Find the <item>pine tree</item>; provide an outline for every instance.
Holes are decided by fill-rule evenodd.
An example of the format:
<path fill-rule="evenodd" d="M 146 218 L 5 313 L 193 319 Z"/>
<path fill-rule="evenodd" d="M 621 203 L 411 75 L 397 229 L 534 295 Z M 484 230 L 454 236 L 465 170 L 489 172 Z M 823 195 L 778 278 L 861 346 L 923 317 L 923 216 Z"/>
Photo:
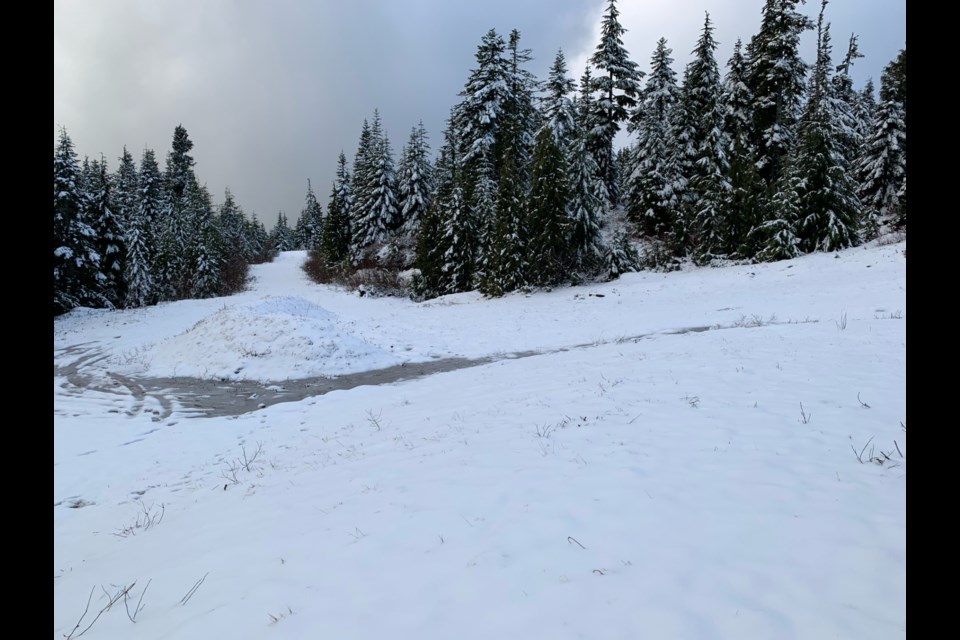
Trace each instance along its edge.
<path fill-rule="evenodd" d="M 124 146 L 118 169 L 113 178 L 114 187 L 112 191 L 112 207 L 121 227 L 125 229 L 138 207 L 138 175 L 136 165 L 132 156 Z"/>
<path fill-rule="evenodd" d="M 591 276 L 597 273 L 601 265 L 605 249 L 600 238 L 601 222 L 606 201 L 605 196 L 599 187 L 603 184 L 597 176 L 596 163 L 587 147 L 585 135 L 581 135 L 574 141 L 570 151 L 571 165 L 570 172 L 571 176 L 570 197 L 568 208 L 569 226 L 570 231 L 568 243 L 571 257 L 571 268 L 576 274 Z"/>
<path fill-rule="evenodd" d="M 750 242 L 750 231 L 763 221 L 762 213 L 765 194 L 765 186 L 755 165 L 755 150 L 752 140 L 752 111 L 753 97 L 748 85 L 747 68 L 746 62 L 741 52 L 742 46 L 738 38 L 728 65 L 728 72 L 724 82 L 724 127 L 728 137 L 729 177 L 730 187 L 724 207 L 726 228 L 725 232 L 726 242 L 725 250 L 728 254 L 743 258 L 752 258 L 760 248 Z"/>
<path fill-rule="evenodd" d="M 677 204 L 672 189 L 675 179 L 675 168 L 671 160 L 671 137 L 670 126 L 673 110 L 679 98 L 679 90 L 676 83 L 676 73 L 671 66 L 673 59 L 665 38 L 660 38 L 651 60 L 651 72 L 647 79 L 641 103 L 633 113 L 630 126 L 637 134 L 637 141 L 634 147 L 634 170 L 630 178 L 625 207 L 629 218 L 648 236 L 662 237 L 672 229 L 672 213 Z"/>
<path fill-rule="evenodd" d="M 414 292 L 422 298 L 430 298 L 445 294 L 452 289 L 452 274 L 458 271 L 462 272 L 470 267 L 470 263 L 460 266 L 447 261 L 452 259 L 455 252 L 451 251 L 449 230 L 453 225 L 448 221 L 456 217 L 465 222 L 464 216 L 457 214 L 457 206 L 462 203 L 462 165 L 459 154 L 462 147 L 455 124 L 457 107 L 453 108 L 444 133 L 444 143 L 440 150 L 435 169 L 435 191 L 430 205 L 422 219 L 418 237 L 416 264 L 419 274 L 414 281 Z"/>
<path fill-rule="evenodd" d="M 858 167 L 858 192 L 864 207 L 864 223 L 868 237 L 873 237 L 884 220 L 899 216 L 903 207 L 900 191 L 905 192 L 906 161 L 905 156 L 905 118 L 902 104 L 895 99 L 889 99 L 882 102 L 876 111 L 871 134 L 864 144 L 864 152 Z"/>
<path fill-rule="evenodd" d="M 796 135 L 795 127 L 799 116 L 803 97 L 806 66 L 799 54 L 799 41 L 802 33 L 814 27 L 809 18 L 797 12 L 795 8 L 805 0 L 765 0 L 760 32 L 752 38 L 747 48 L 749 72 L 747 82 L 754 99 L 753 120 L 755 159 L 761 176 L 771 190 L 783 174 L 788 157 L 794 147 Z"/>
<path fill-rule="evenodd" d="M 110 180 L 108 175 L 106 161 L 102 156 L 100 161 L 96 160 L 90 163 L 90 174 L 87 180 L 85 199 L 85 219 L 89 221 L 95 235 L 94 248 L 100 258 L 98 279 L 101 283 L 101 292 L 109 301 L 112 307 L 122 306 L 126 295 L 126 286 L 124 275 L 126 256 L 126 247 L 120 222 L 112 209 Z"/>
<path fill-rule="evenodd" d="M 275 252 L 280 252 L 293 250 L 294 246 L 293 235 L 288 223 L 287 217 L 283 211 L 279 211 L 277 219 L 274 228 L 270 234 L 270 240 Z"/>
<path fill-rule="evenodd" d="M 185 194 L 187 201 L 188 219 L 193 223 L 185 262 L 189 275 L 187 279 L 189 296 L 193 298 L 208 298 L 219 294 L 221 287 L 220 278 L 225 248 L 213 215 L 211 197 L 207 188 L 191 181 Z"/>
<path fill-rule="evenodd" d="M 896 223 L 900 226 L 906 225 L 906 159 L 907 155 L 906 140 L 906 71 L 905 48 L 899 52 L 896 59 L 885 67 L 881 76 L 881 83 L 880 98 L 882 102 L 892 102 L 900 105 L 903 115 L 904 125 L 902 129 L 901 152 L 902 174 L 901 183 L 898 188 L 896 209 L 897 213 Z M 888 117 L 887 122 L 892 122 Z"/>
<path fill-rule="evenodd" d="M 197 180 L 193 169 L 195 162 L 189 152 L 194 146 L 182 124 L 175 128 L 171 150 L 167 156 L 164 177 L 163 203 L 161 207 L 157 249 L 155 255 L 155 280 L 161 299 L 170 300 L 185 298 L 190 295 L 190 277 L 189 266 L 185 260 L 190 242 L 189 234 L 195 226 L 195 221 L 191 219 L 186 192 Z"/>
<path fill-rule="evenodd" d="M 498 140 L 498 153 L 501 158 L 507 153 L 511 153 L 521 188 L 526 192 L 530 187 L 532 159 L 535 134 L 540 127 L 540 115 L 535 106 L 535 96 L 539 83 L 534 75 L 523 66 L 533 60 L 531 49 L 520 48 L 520 32 L 514 28 L 510 34 L 507 45 L 506 58 L 508 96 L 504 108 L 504 126 L 501 130 Z"/>
<path fill-rule="evenodd" d="M 354 203 L 353 217 L 351 221 L 353 259 L 355 263 L 373 257 L 366 254 L 379 243 L 386 239 L 389 231 L 394 225 L 398 215 L 396 181 L 391 148 L 388 139 L 382 130 L 379 112 L 375 110 L 373 122 L 369 130 L 368 146 L 364 153 L 358 152 L 358 156 L 362 155 L 364 185 L 359 185 L 358 172 L 354 174 L 354 184 L 361 187 L 361 191 Z"/>
<path fill-rule="evenodd" d="M 141 159 L 137 193 L 137 206 L 128 222 L 126 230 L 126 240 L 128 252 L 125 278 L 127 282 L 127 290 L 126 307 L 140 307 L 156 303 L 160 294 L 157 288 L 157 223 L 162 202 L 163 182 L 153 149 L 145 149 Z"/>
<path fill-rule="evenodd" d="M 694 51 L 694 58 L 686 69 L 683 99 L 690 118 L 688 126 L 693 151 L 689 187 L 685 201 L 687 205 L 687 217 L 692 223 L 692 239 L 697 260 L 702 263 L 726 255 L 727 239 L 726 205 L 731 187 L 729 180 L 728 137 L 724 125 L 723 93 L 719 68 L 714 56 L 717 44 L 713 37 L 713 26 L 707 13 L 701 36 Z"/>
<path fill-rule="evenodd" d="M 493 172 L 492 178 L 495 185 L 499 176 L 499 160 L 497 156 L 497 146 L 505 107 L 509 99 L 510 79 L 505 56 L 506 44 L 501 36 L 492 28 L 483 37 L 476 53 L 477 68 L 471 71 L 463 89 L 459 94 L 463 99 L 455 108 L 451 125 L 458 130 L 458 138 L 462 147 L 458 152 L 462 157 L 462 165 L 469 170 L 481 157 L 485 159 Z"/>
<path fill-rule="evenodd" d="M 608 191 L 611 204 L 617 205 L 620 200 L 620 187 L 616 182 L 616 172 L 613 142 L 621 124 L 629 117 L 631 111 L 636 105 L 640 90 L 640 82 L 644 74 L 638 70 L 637 64 L 631 60 L 621 38 L 626 31 L 618 21 L 619 14 L 615 0 L 610 0 L 601 24 L 601 40 L 589 62 L 600 74 L 592 80 L 592 90 L 598 94 L 591 133 L 591 148 Z"/>
<path fill-rule="evenodd" d="M 220 207 L 216 221 L 221 247 L 220 291 L 224 294 L 230 294 L 242 290 L 247 281 L 248 265 L 256 258 L 250 250 L 246 232 L 246 222 L 242 211 L 235 201 L 229 188 L 225 188 L 223 203 Z"/>
<path fill-rule="evenodd" d="M 546 94 L 541 101 L 544 122 L 543 127 L 549 127 L 554 134 L 554 141 L 561 150 L 566 153 L 578 134 L 575 109 L 569 94 L 574 91 L 575 84 L 572 78 L 567 78 L 567 67 L 562 49 L 558 50 L 545 85 Z"/>
<path fill-rule="evenodd" d="M 304 208 L 301 212 L 296 226 L 295 241 L 298 248 L 309 251 L 318 248 L 321 242 L 324 222 L 323 210 L 312 189 L 312 184 L 308 178 L 308 186 Z"/>
<path fill-rule="evenodd" d="M 321 250 L 325 263 L 331 265 L 341 263 L 349 257 L 352 233 L 350 225 L 352 204 L 352 197 L 350 188 L 351 178 L 344 153 L 340 152 L 337 169 L 328 206 L 328 213 L 325 219 L 322 237 Z"/>
<path fill-rule="evenodd" d="M 480 284 L 480 289 L 484 294 L 496 296 L 518 289 L 526 284 L 527 262 L 525 258 L 526 252 L 526 231 L 524 221 L 526 209 L 525 196 L 514 161 L 515 155 L 509 147 L 503 152 L 502 167 L 498 189 L 496 213 L 490 243 L 490 256 L 487 263 L 487 269 Z"/>
<path fill-rule="evenodd" d="M 404 147 L 398 171 L 399 215 L 401 222 L 399 234 L 406 237 L 415 237 L 419 229 L 421 219 L 430 207 L 433 188 L 433 171 L 429 158 L 429 146 L 425 129 L 421 120 L 417 127 L 412 128 L 408 144 Z"/>
<path fill-rule="evenodd" d="M 53 310 L 54 316 L 63 313 L 77 306 L 89 306 L 94 307 L 109 306 L 109 302 L 101 293 L 102 282 L 98 279 L 100 258 L 94 247 L 95 231 L 84 218 L 84 195 L 80 188 L 80 169 L 72 141 L 64 128 L 61 128 L 53 159 L 53 275 L 54 287 Z"/>
<path fill-rule="evenodd" d="M 605 254 L 605 263 L 609 280 L 618 279 L 623 273 L 639 271 L 640 267 L 640 257 L 636 249 L 631 242 L 626 230 L 620 229 L 615 234 Z"/>
<path fill-rule="evenodd" d="M 772 197 L 763 201 L 762 222 L 751 230 L 748 244 L 757 248 L 756 259 L 765 262 L 791 259 L 800 255 L 800 241 L 797 235 L 800 213 L 798 207 L 800 183 L 790 164 L 784 167 L 785 174 L 774 186 Z"/>
<path fill-rule="evenodd" d="M 570 204 L 570 195 L 568 185 L 568 166 L 560 147 L 556 144 L 552 130 L 548 127 L 543 127 L 537 137 L 532 174 L 532 187 L 529 198 L 527 227 L 529 234 L 527 257 L 528 263 L 528 279 L 530 283 L 542 286 L 557 285 L 566 276 L 570 268 L 568 241 L 569 222 L 567 214 Z"/>
<path fill-rule="evenodd" d="M 808 101 L 799 129 L 800 139 L 797 151 L 797 172 L 800 182 L 798 207 L 800 211 L 798 231 L 801 251 L 832 251 L 852 246 L 859 241 L 857 226 L 860 202 L 856 195 L 844 144 L 852 133 L 842 125 L 842 114 L 830 80 L 831 64 L 830 55 L 831 51 L 829 25 L 823 23 L 826 0 L 823 0 L 818 25 L 818 53 L 808 92 Z"/>

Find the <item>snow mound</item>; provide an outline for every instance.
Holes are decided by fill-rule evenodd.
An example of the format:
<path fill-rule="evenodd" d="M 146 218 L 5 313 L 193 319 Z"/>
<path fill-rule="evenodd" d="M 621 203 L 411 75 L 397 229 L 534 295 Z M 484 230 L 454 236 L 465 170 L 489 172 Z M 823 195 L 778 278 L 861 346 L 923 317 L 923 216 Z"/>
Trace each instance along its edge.
<path fill-rule="evenodd" d="M 251 305 L 226 307 L 201 320 L 188 330 L 155 346 L 149 367 L 151 374 L 158 376 L 185 376 L 212 379 L 281 380 L 326 375 L 337 375 L 391 366 L 401 362 L 398 358 L 347 333 L 337 326 L 336 316 L 320 306 L 298 297 L 274 297 L 270 296 Z"/>

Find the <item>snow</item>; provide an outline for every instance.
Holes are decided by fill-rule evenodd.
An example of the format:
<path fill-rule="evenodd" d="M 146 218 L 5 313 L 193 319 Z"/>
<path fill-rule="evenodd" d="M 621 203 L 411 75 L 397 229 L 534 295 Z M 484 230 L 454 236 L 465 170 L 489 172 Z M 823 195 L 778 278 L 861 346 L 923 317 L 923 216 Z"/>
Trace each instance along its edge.
<path fill-rule="evenodd" d="M 277 638 L 899 638 L 905 636 L 906 364 L 905 243 L 868 246 L 769 264 L 629 274 L 611 283 L 488 300 L 472 292 L 420 303 L 390 298 L 373 299 L 309 282 L 301 270 L 304 252 L 285 252 L 272 264 L 255 266 L 251 290 L 228 298 L 182 301 L 123 311 L 78 309 L 54 321 L 54 637 L 69 636 L 95 587 L 80 633 L 107 604 L 106 597 L 130 585 L 130 613 L 143 593 L 143 608 L 131 623 L 121 601 L 100 615 L 84 639 Z M 282 381 L 456 357 L 492 359 L 474 366 L 391 384 L 361 386 L 234 416 L 196 417 L 177 394 L 139 394 L 131 378 L 194 374 L 208 379 Z"/>

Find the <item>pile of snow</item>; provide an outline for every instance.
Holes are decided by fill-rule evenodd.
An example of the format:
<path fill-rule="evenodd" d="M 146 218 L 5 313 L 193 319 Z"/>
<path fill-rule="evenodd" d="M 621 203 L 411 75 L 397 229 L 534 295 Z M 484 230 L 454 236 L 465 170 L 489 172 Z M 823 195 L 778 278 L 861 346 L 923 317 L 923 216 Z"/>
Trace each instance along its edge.
<path fill-rule="evenodd" d="M 252 304 L 226 306 L 212 315 L 202 319 L 189 329 L 150 348 L 143 356 L 150 360 L 150 373 L 158 377 L 183 376 L 205 378 L 260 380 L 265 381 L 349 373 L 381 368 L 399 364 L 400 359 L 339 329 L 332 314 L 321 307 L 299 297 L 269 296 Z"/>

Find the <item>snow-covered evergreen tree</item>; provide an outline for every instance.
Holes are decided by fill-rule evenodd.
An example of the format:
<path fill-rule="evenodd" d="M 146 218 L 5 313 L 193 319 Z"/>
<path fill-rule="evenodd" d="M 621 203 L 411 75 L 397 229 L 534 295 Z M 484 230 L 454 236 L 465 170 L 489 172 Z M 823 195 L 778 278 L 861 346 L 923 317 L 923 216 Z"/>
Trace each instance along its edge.
<path fill-rule="evenodd" d="M 692 223 L 690 231 L 696 258 L 702 263 L 726 255 L 727 241 L 727 212 L 725 207 L 730 193 L 728 148 L 729 138 L 724 126 L 724 107 L 720 71 L 714 55 L 717 45 L 713 37 L 713 27 L 708 13 L 694 53 L 694 58 L 686 68 L 683 99 L 689 119 L 687 125 L 693 151 L 689 187 L 685 198 L 686 218 Z"/>
<path fill-rule="evenodd" d="M 613 142 L 621 124 L 628 119 L 631 111 L 636 105 L 640 90 L 640 82 L 644 74 L 632 60 L 623 44 L 622 36 L 626 31 L 620 23 L 616 0 L 610 0 L 601 23 L 601 40 L 589 62 L 598 75 L 592 79 L 592 91 L 596 93 L 595 109 L 593 113 L 591 133 L 591 148 L 608 191 L 611 203 L 618 204 L 620 200 L 620 186 L 616 182 L 616 172 Z"/>
<path fill-rule="evenodd" d="M 798 207 L 800 180 L 795 176 L 792 165 L 787 165 L 785 169 L 786 173 L 774 186 L 772 196 L 763 200 L 763 209 L 760 217 L 762 222 L 752 229 L 747 244 L 756 248 L 756 259 L 762 261 L 775 261 L 795 258 L 801 254 L 800 243 L 797 233 L 800 215 Z"/>
<path fill-rule="evenodd" d="M 527 246 L 527 279 L 532 284 L 543 286 L 558 285 L 568 273 L 570 267 L 568 238 L 569 220 L 567 213 L 571 201 L 568 183 L 568 165 L 563 153 L 555 141 L 553 131 L 548 126 L 541 129 L 538 135 L 534 152 L 534 162 L 532 170 L 532 186 L 528 201 L 527 224 L 529 235 Z"/>
<path fill-rule="evenodd" d="M 319 247 L 322 237 L 324 222 L 323 210 L 312 189 L 312 184 L 308 178 L 308 186 L 304 208 L 301 212 L 296 227 L 295 238 L 296 244 L 299 248 L 310 251 Z"/>
<path fill-rule="evenodd" d="M 324 260 L 327 264 L 340 264 L 349 257 L 352 236 L 351 231 L 352 206 L 351 179 L 344 153 L 340 152 L 335 178 L 333 185 L 323 229 L 321 249 Z"/>
<path fill-rule="evenodd" d="M 463 207 L 462 186 L 462 164 L 459 153 L 463 147 L 458 137 L 458 130 L 456 125 L 457 111 L 455 106 L 444 130 L 444 143 L 441 147 L 435 169 L 435 189 L 430 206 L 422 218 L 418 236 L 416 264 L 420 274 L 414 280 L 414 292 L 422 298 L 430 298 L 442 295 L 454 289 L 451 284 L 453 275 L 458 273 L 464 281 L 474 259 L 468 255 L 466 264 L 456 264 L 454 254 L 463 254 L 465 245 L 469 252 L 469 242 L 456 251 L 451 250 L 450 242 L 453 238 L 450 232 L 455 226 L 449 221 L 456 218 L 461 222 L 469 221 L 457 207 Z M 471 227 L 465 230 L 465 236 L 470 235 Z"/>
<path fill-rule="evenodd" d="M 108 307 L 110 302 L 102 295 L 102 276 L 99 271 L 100 258 L 94 246 L 95 232 L 91 226 L 84 218 L 84 195 L 80 188 L 80 169 L 72 141 L 66 131 L 62 128 L 54 151 L 53 164 L 53 280 L 54 284 L 53 313 L 59 315 L 77 306 Z"/>
<path fill-rule="evenodd" d="M 112 193 L 112 207 L 121 227 L 125 229 L 129 221 L 134 214 L 138 206 L 138 175 L 136 165 L 132 156 L 124 145 L 119 166 L 112 179 L 113 186 Z"/>
<path fill-rule="evenodd" d="M 418 125 L 412 129 L 408 143 L 403 150 L 398 170 L 399 212 L 400 225 L 399 232 L 401 236 L 415 237 L 419 229 L 421 219 L 430 207 L 433 189 L 433 171 L 429 157 L 430 148 L 427 139 L 427 134 L 421 120 Z"/>
<path fill-rule="evenodd" d="M 728 63 L 728 71 L 724 81 L 724 126 L 728 139 L 729 176 L 730 188 L 725 204 L 726 242 L 725 251 L 730 255 L 741 258 L 752 258 L 759 248 L 750 243 L 750 231 L 763 221 L 762 212 L 766 189 L 754 163 L 755 151 L 752 140 L 752 111 L 753 97 L 748 85 L 747 65 L 742 53 L 742 42 L 738 39 L 735 44 L 733 53 Z"/>
<path fill-rule="evenodd" d="M 853 130 L 843 122 L 844 111 L 831 82 L 831 52 L 829 24 L 824 24 L 824 13 L 827 2 L 823 1 L 818 23 L 817 58 L 810 81 L 807 104 L 799 128 L 799 143 L 797 147 L 796 172 L 800 181 L 798 206 L 801 217 L 797 228 L 801 251 L 833 251 L 851 246 L 859 242 L 858 221 L 860 207 L 846 154 Z"/>
<path fill-rule="evenodd" d="M 90 173 L 87 179 L 85 198 L 85 219 L 89 221 L 95 235 L 94 248 L 100 258 L 98 279 L 102 283 L 101 292 L 110 302 L 111 306 L 118 307 L 123 305 L 126 294 L 126 285 L 124 274 L 127 250 L 122 227 L 113 210 L 110 180 L 108 175 L 106 159 L 102 159 L 90 162 Z"/>
<path fill-rule="evenodd" d="M 277 221 L 273 229 L 270 233 L 270 240 L 274 250 L 278 252 L 289 251 L 294 249 L 294 242 L 292 230 L 289 226 L 287 217 L 283 211 L 278 212 Z"/>
<path fill-rule="evenodd" d="M 905 118 L 903 105 L 894 98 L 882 101 L 875 113 L 872 132 L 865 142 L 864 149 L 858 168 L 858 192 L 864 207 L 864 225 L 868 237 L 872 237 L 884 221 L 901 215 L 902 204 L 900 191 L 905 192 L 906 163 L 905 154 Z"/>
<path fill-rule="evenodd" d="M 570 197 L 567 211 L 568 215 L 570 266 L 574 273 L 583 276 L 590 276 L 597 273 L 602 263 L 605 249 L 600 238 L 601 223 L 607 200 L 602 188 L 603 183 L 597 175 L 596 163 L 587 147 L 585 132 L 577 137 L 572 144 L 569 154 L 571 160 L 570 173 Z"/>
<path fill-rule="evenodd" d="M 527 259 L 526 261 L 527 238 L 525 226 L 526 202 L 525 194 L 519 174 L 514 163 L 515 154 L 508 147 L 503 153 L 501 174 L 498 189 L 496 213 L 491 235 L 489 249 L 490 254 L 486 264 L 486 270 L 480 283 L 480 290 L 487 295 L 499 296 L 526 285 Z"/>
<path fill-rule="evenodd" d="M 128 249 L 125 278 L 127 282 L 126 307 L 140 307 L 155 303 L 158 299 L 156 261 L 155 257 L 157 250 L 157 222 L 159 218 L 162 199 L 163 181 L 153 150 L 145 149 L 141 160 L 137 192 L 137 205 L 127 223 L 126 231 L 126 241 Z"/>
<path fill-rule="evenodd" d="M 191 219 L 186 195 L 188 187 L 197 181 L 194 169 L 195 161 L 189 153 L 193 146 L 185 128 L 180 124 L 175 128 L 171 150 L 167 156 L 164 174 L 164 186 L 155 254 L 155 281 L 161 300 L 172 300 L 190 297 L 190 277 L 189 266 L 185 259 L 187 255 L 191 232 L 195 227 L 195 221 Z"/>
<path fill-rule="evenodd" d="M 398 215 L 396 177 L 390 143 L 382 128 L 379 112 L 375 110 L 372 124 L 370 128 L 365 150 L 358 150 L 358 159 L 361 163 L 361 168 L 356 170 L 354 177 L 354 192 L 358 196 L 354 201 L 351 221 L 352 243 L 352 257 L 355 263 L 373 256 L 366 255 L 369 249 L 387 238 L 389 230 L 395 226 Z"/>
<path fill-rule="evenodd" d="M 194 227 L 191 231 L 185 263 L 189 274 L 187 278 L 189 296 L 193 298 L 208 298 L 219 294 L 221 287 L 221 271 L 224 261 L 223 254 L 225 250 L 222 239 L 213 214 L 211 197 L 205 185 L 201 186 L 195 182 L 188 183 L 186 194 L 188 217 Z"/>
<path fill-rule="evenodd" d="M 672 143 L 670 125 L 674 108 L 679 98 L 679 89 L 676 83 L 676 73 L 671 67 L 673 60 L 665 38 L 660 38 L 651 59 L 651 71 L 642 95 L 642 102 L 632 114 L 630 128 L 637 133 L 637 141 L 634 147 L 634 169 L 629 182 L 625 206 L 628 216 L 646 235 L 661 237 L 672 229 L 672 212 L 678 204 L 673 191 L 676 169 L 672 162 Z"/>
<path fill-rule="evenodd" d="M 539 83 L 535 76 L 524 66 L 533 60 L 531 49 L 520 48 L 520 32 L 514 28 L 509 35 L 506 53 L 506 62 L 508 95 L 505 103 L 503 120 L 505 125 L 501 130 L 498 140 L 498 152 L 501 157 L 506 153 L 512 153 L 518 179 L 522 189 L 529 190 L 530 184 L 534 139 L 537 131 L 540 127 L 541 116 L 535 107 L 535 94 L 538 89 Z"/>
<path fill-rule="evenodd" d="M 772 190 L 782 174 L 796 140 L 796 124 L 800 114 L 805 86 L 806 66 L 799 54 L 799 42 L 802 32 L 814 28 L 810 18 L 797 12 L 795 8 L 805 0 L 765 0 L 760 31 L 750 41 L 747 51 L 749 73 L 747 79 L 754 101 L 753 116 L 754 146 L 756 150 L 756 163 L 761 176 Z"/>
<path fill-rule="evenodd" d="M 549 127 L 553 133 L 555 142 L 565 154 L 578 135 L 578 128 L 576 120 L 576 114 L 573 102 L 569 96 L 575 88 L 575 81 L 567 76 L 567 68 L 565 58 L 562 50 L 558 50 L 550 70 L 549 75 L 544 87 L 545 95 L 541 100 L 541 106 L 544 122 L 543 127 Z"/>
<path fill-rule="evenodd" d="M 215 220 L 218 230 L 221 261 L 220 292 L 226 295 L 241 290 L 247 282 L 248 265 L 256 261 L 256 257 L 252 251 L 247 236 L 247 225 L 242 211 L 235 201 L 230 189 L 226 187 L 223 201 Z"/>

